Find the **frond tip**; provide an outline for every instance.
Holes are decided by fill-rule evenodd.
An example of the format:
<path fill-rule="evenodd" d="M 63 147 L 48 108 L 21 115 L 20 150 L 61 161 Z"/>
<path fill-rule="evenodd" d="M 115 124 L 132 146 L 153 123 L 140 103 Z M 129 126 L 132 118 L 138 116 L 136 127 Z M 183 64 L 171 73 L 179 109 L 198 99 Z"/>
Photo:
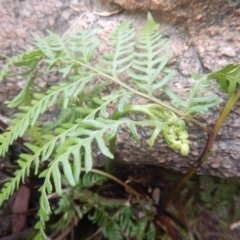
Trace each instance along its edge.
<path fill-rule="evenodd" d="M 168 61 L 169 51 L 166 51 L 168 45 L 168 41 L 162 38 L 161 34 L 159 32 L 159 25 L 153 19 L 150 13 L 148 13 L 148 20 L 145 26 L 142 30 L 137 38 L 132 69 L 127 71 L 140 90 L 146 91 L 150 95 L 152 95 L 154 91 L 160 89 L 169 82 L 169 81 L 173 76 L 173 71 L 172 71 L 166 67 L 167 61 Z M 158 78 L 161 73 L 161 80 Z"/>

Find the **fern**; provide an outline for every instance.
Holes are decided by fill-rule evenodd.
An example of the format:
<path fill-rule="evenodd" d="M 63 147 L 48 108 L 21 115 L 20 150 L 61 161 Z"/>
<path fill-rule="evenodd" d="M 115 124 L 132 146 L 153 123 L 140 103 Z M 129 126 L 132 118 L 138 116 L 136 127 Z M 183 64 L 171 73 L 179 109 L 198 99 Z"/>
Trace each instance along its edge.
<path fill-rule="evenodd" d="M 54 228 L 65 229 L 72 223 L 70 222 L 74 221 L 76 225 L 77 223 L 82 217 L 84 213 L 81 208 L 75 205 L 73 200 L 75 197 L 73 193 L 69 191 L 67 195 L 63 195 L 58 202 L 58 207 L 59 208 L 55 209 L 54 214 L 62 214 L 62 216 L 59 221 L 52 226 Z"/>
<path fill-rule="evenodd" d="M 33 72 L 40 61 L 44 56 L 41 50 L 37 49 L 38 50 L 32 50 L 28 52 L 24 52 L 8 60 L 7 64 L 6 64 L 0 72 L 0 82 L 1 82 L 3 78 L 8 77 L 21 76 L 25 76 L 29 75 Z M 20 72 L 12 74 L 9 73 L 9 69 L 12 66 L 29 68 L 26 70 L 28 71 Z"/>
<path fill-rule="evenodd" d="M 187 114 L 192 114 L 197 112 L 206 113 L 209 107 L 216 105 L 219 101 L 216 95 L 206 96 L 198 96 L 210 90 L 211 80 L 204 77 L 199 78 L 191 91 L 187 101 L 180 99 L 167 85 L 173 75 L 172 71 L 166 67 L 168 54 L 166 53 L 167 43 L 158 32 L 159 25 L 154 22 L 150 14 L 148 14 L 148 21 L 138 37 L 130 22 L 122 23 L 110 37 L 111 51 L 98 58 L 96 54 L 99 43 L 95 36 L 98 29 L 88 31 L 82 30 L 76 35 L 62 38 L 55 34 L 50 32 L 48 37 L 40 38 L 33 33 L 37 49 L 20 55 L 10 60 L 0 73 L 0 78 L 18 75 L 28 76 L 27 84 L 19 94 L 8 103 L 8 107 L 17 107 L 19 112 L 14 115 L 6 132 L 0 135 L 0 156 L 4 156 L 13 142 L 17 138 L 29 133 L 29 129 L 34 129 L 34 136 L 31 143 L 25 143 L 31 153 L 20 155 L 17 162 L 20 168 L 10 180 L 4 186 L 0 194 L 0 204 L 11 196 L 34 167 L 34 174 L 43 179 L 43 183 L 39 190 L 41 195 L 40 200 L 39 221 L 35 226 L 40 231 L 36 239 L 45 239 L 45 224 L 52 212 L 49 201 L 49 197 L 54 191 L 61 197 L 63 193 L 63 181 L 66 181 L 67 188 L 75 188 L 80 184 L 84 188 L 96 184 L 90 176 L 84 175 L 82 179 L 80 177 L 83 166 L 88 174 L 93 166 L 93 146 L 97 145 L 100 152 L 108 159 L 114 159 L 115 141 L 120 127 L 125 125 L 132 134 L 135 140 L 139 142 L 138 127 L 149 127 L 154 130 L 149 140 L 149 146 L 152 147 L 158 136 L 162 134 L 169 146 L 186 157 L 190 150 L 190 143 L 185 122 L 181 113 L 176 109 L 154 97 L 154 92 L 161 89 L 180 107 L 184 108 Z M 137 230 L 127 228 L 134 225 L 128 215 L 123 211 L 124 218 L 115 218 L 119 225 L 109 220 L 110 228 L 113 234 L 117 232 L 121 235 L 118 229 L 123 229 L 130 237 L 133 232 L 138 235 L 138 239 L 154 235 L 151 225 L 146 235 L 142 229 L 148 229 L 148 223 L 143 221 Z M 45 65 L 45 77 L 49 77 L 49 72 L 57 72 L 61 74 L 64 81 L 56 85 L 51 85 L 46 92 L 36 87 L 40 63 Z M 38 132 L 39 117 L 53 107 L 57 107 L 61 109 L 55 123 L 51 126 L 42 124 L 44 126 L 41 137 Z M 9 74 L 9 68 L 12 65 L 28 70 L 19 73 Z M 144 97 L 147 103 L 140 105 L 133 105 L 136 97 Z M 129 113 L 140 114 L 144 116 L 143 120 L 134 120 L 129 117 Z M 103 233 L 107 236 L 110 230 L 106 228 Z M 95 215 L 95 219 L 101 219 L 101 215 Z M 43 169 L 43 161 L 47 167 Z M 129 84 L 122 80 L 127 79 Z M 89 186 L 86 182 L 92 182 Z"/>
<path fill-rule="evenodd" d="M 213 83 L 212 79 L 208 79 L 208 75 L 204 76 L 201 76 L 197 74 L 192 74 L 192 76 L 196 81 L 196 82 L 189 91 L 188 95 L 185 100 L 178 96 L 167 86 L 164 87 L 165 92 L 172 100 L 173 104 L 177 107 L 183 108 L 188 116 L 192 116 L 192 115 L 197 113 L 203 115 L 207 113 L 211 107 L 213 107 L 217 105 L 222 102 L 222 100 L 217 94 L 211 93 L 210 92 L 213 88 Z"/>
<path fill-rule="evenodd" d="M 81 181 L 80 187 L 83 188 L 88 188 L 95 185 L 102 185 L 102 183 L 106 181 L 106 177 L 102 176 L 102 175 L 90 172 L 86 173 L 85 173 L 82 178 Z"/>
<path fill-rule="evenodd" d="M 239 211 L 235 201 L 234 200 L 234 196 L 238 196 L 239 191 L 239 187 L 238 182 L 237 180 L 233 178 L 225 179 L 215 179 L 205 175 L 200 178 L 201 179 L 202 191 L 200 194 L 200 198 L 203 203 L 204 207 L 218 215 L 221 220 L 231 222 L 235 220 L 237 220 L 236 216 L 239 215 Z"/>
<path fill-rule="evenodd" d="M 102 61 L 101 61 L 105 68 L 101 67 L 102 66 L 97 66 L 98 69 L 105 73 L 110 75 L 114 78 L 117 78 L 119 74 L 120 74 L 126 71 L 132 64 L 134 45 L 134 39 L 135 33 L 134 29 L 130 27 L 132 23 L 128 21 L 120 25 L 112 35 L 110 35 L 110 39 L 112 40 L 110 45 L 113 49 L 113 53 L 104 53 Z"/>
<path fill-rule="evenodd" d="M 217 71 L 210 74 L 209 75 L 209 79 L 217 79 L 219 82 L 221 89 L 228 93 L 229 96 L 231 96 L 235 91 L 239 85 L 240 83 L 240 65 L 234 64 L 230 64 Z"/>
<path fill-rule="evenodd" d="M 215 72 L 207 74 L 208 75 L 201 76 L 197 74 L 192 74 L 192 77 L 197 81 L 192 87 L 187 98 L 187 100 L 183 100 L 182 98 L 178 96 L 167 86 L 164 87 L 165 92 L 172 100 L 175 106 L 185 109 L 187 115 L 192 115 L 198 113 L 203 115 L 207 113 L 211 107 L 215 106 L 222 102 L 222 100 L 217 94 L 211 93 L 210 95 L 210 90 L 212 90 L 213 82 L 214 79 L 217 79 L 222 90 L 228 93 L 229 97 L 235 92 L 240 83 L 240 66 L 236 64 L 230 64 Z"/>
<path fill-rule="evenodd" d="M 32 106 L 23 106 L 19 108 L 24 112 L 15 114 L 15 118 L 11 122 L 12 126 L 9 128 L 9 132 L 4 133 L 3 135 L 5 138 L 0 148 L 0 156 L 5 154 L 8 149 L 9 145 L 12 144 L 15 139 L 22 136 L 29 126 L 33 126 L 40 114 L 44 113 L 48 107 L 52 106 L 55 102 L 57 98 L 62 93 L 64 97 L 63 105 L 63 109 L 67 107 L 69 101 L 69 97 L 76 97 L 79 92 L 82 91 L 86 84 L 92 80 L 96 75 L 90 75 L 84 78 L 79 77 L 78 81 L 67 83 L 63 83 L 58 86 L 54 86 L 48 90 L 45 94 L 43 93 L 38 93 L 34 94 L 34 98 L 31 102 Z"/>
<path fill-rule="evenodd" d="M 145 91 L 151 96 L 155 90 L 162 88 L 173 76 L 173 72 L 165 66 L 167 64 L 169 52 L 165 52 L 168 45 L 167 39 L 160 39 L 162 38 L 158 31 L 159 25 L 155 23 L 149 12 L 148 17 L 148 21 L 146 25 L 141 32 L 139 38 L 137 38 L 137 42 L 135 51 L 134 55 L 134 59 L 132 67 L 134 71 L 128 70 L 128 73 L 139 88 L 140 90 Z M 159 82 L 159 76 L 160 72 L 162 74 L 162 78 Z"/>
<path fill-rule="evenodd" d="M 99 206 L 95 209 L 93 214 L 89 215 L 89 219 L 94 223 L 96 223 L 103 228 L 102 229 L 104 236 L 108 239 L 117 239 L 121 240 L 127 237 L 131 238 L 136 236 L 136 239 L 154 239 L 155 235 L 155 229 L 150 225 L 149 229 L 147 224 L 150 219 L 144 218 L 146 219 L 139 219 L 133 211 L 133 206 L 116 206 L 112 205 L 114 206 L 109 206 L 109 208 L 115 208 L 119 210 L 113 212 L 113 211 L 106 212 L 106 209 Z"/>
<path fill-rule="evenodd" d="M 94 223 L 102 224 L 99 226 L 105 226 L 103 230 L 103 234 L 109 239 L 114 236 L 115 239 L 122 240 L 122 236 L 120 231 L 120 227 L 115 222 L 112 218 L 112 216 L 105 211 L 105 208 L 98 207 L 97 210 L 96 208 L 93 215 L 89 215 L 89 219 Z"/>

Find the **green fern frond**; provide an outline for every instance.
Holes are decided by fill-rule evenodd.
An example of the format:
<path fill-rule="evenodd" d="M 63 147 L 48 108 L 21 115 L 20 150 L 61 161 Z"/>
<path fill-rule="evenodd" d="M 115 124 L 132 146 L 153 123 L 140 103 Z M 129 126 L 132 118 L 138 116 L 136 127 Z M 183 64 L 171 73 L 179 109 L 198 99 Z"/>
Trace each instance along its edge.
<path fill-rule="evenodd" d="M 43 134 L 42 129 L 43 131 L 43 128 L 40 123 L 36 123 L 35 126 L 33 126 L 27 129 L 26 131 L 26 135 L 27 137 L 32 139 L 32 143 L 37 146 L 42 147 L 45 143 L 44 139 L 42 138 Z"/>
<path fill-rule="evenodd" d="M 104 236 L 108 239 L 112 239 L 121 240 L 123 239 L 123 237 L 120 230 L 121 230 L 117 223 L 114 220 L 111 215 L 106 212 L 105 209 L 106 208 L 99 207 L 95 209 L 94 214 L 90 215 L 88 215 L 88 217 L 93 223 L 97 223 L 99 225 L 103 227 L 103 232 Z"/>
<path fill-rule="evenodd" d="M 148 19 L 146 25 L 140 33 L 140 35 L 137 39 L 137 42 L 134 56 L 133 66 L 132 64 L 133 71 L 127 71 L 139 88 L 140 90 L 145 91 L 151 96 L 154 91 L 161 88 L 168 83 L 173 76 L 173 71 L 165 67 L 167 63 L 169 53 L 166 52 L 166 50 L 168 43 L 166 39 L 161 39 L 162 37 L 159 33 L 159 25 L 153 19 L 149 12 Z M 162 74 L 162 78 L 163 79 L 159 80 L 159 76 L 160 72 Z"/>
<path fill-rule="evenodd" d="M 240 65 L 238 64 L 230 64 L 221 69 L 208 75 L 209 77 L 209 79 L 217 79 L 222 89 L 223 90 L 228 93 L 229 97 L 233 94 L 239 85 L 240 83 Z"/>
<path fill-rule="evenodd" d="M 122 206 L 109 206 L 109 213 L 104 209 L 100 206 L 96 207 L 93 215 L 89 215 L 89 219 L 94 223 L 96 223 L 102 227 L 104 236 L 108 239 L 125 239 L 126 237 L 130 238 L 145 239 L 155 239 L 150 237 L 155 236 L 155 227 L 152 225 L 148 230 L 148 219 L 142 219 L 138 218 L 136 213 L 133 209 L 133 206 Z M 118 209 L 113 212 L 111 209 Z"/>
<path fill-rule="evenodd" d="M 77 124 L 64 124 L 61 128 L 57 128 L 56 132 L 63 135 L 62 137 L 58 136 L 60 140 L 60 145 L 56 149 L 56 155 L 54 159 L 52 159 L 47 169 L 38 176 L 44 178 L 44 183 L 40 191 L 44 192 L 41 204 L 43 209 L 47 210 L 45 206 L 49 206 L 46 202 L 48 200 L 45 196 L 52 193 L 53 189 L 51 178 L 53 179 L 54 188 L 59 195 L 62 195 L 61 184 L 61 180 L 62 176 L 60 170 L 63 169 L 63 173 L 70 186 L 74 187 L 78 184 L 81 167 L 81 160 L 84 155 L 84 166 L 87 173 L 91 170 L 93 162 L 92 155 L 92 144 L 94 140 L 102 154 L 109 158 L 113 158 L 112 154 L 109 150 L 104 140 L 104 136 L 106 133 L 111 135 L 111 132 L 116 133 L 120 125 L 125 124 L 131 128 L 134 126 L 134 134 L 138 135 L 135 131 L 136 125 L 142 125 L 154 126 L 159 125 L 159 121 L 149 121 L 149 120 L 137 122 L 129 119 L 121 119 L 117 121 L 105 119 L 100 117 L 95 119 L 82 120 Z M 41 149 L 43 158 L 46 158 L 45 154 L 50 155 Z M 40 226 L 44 228 L 44 224 Z"/>
<path fill-rule="evenodd" d="M 106 181 L 106 177 L 102 176 L 102 175 L 91 172 L 87 172 L 89 173 L 84 173 L 81 179 L 81 182 L 80 187 L 83 188 L 87 188 L 91 187 L 95 185 L 102 185 L 102 183 Z"/>
<path fill-rule="evenodd" d="M 66 129 L 66 131 L 62 131 L 56 136 L 50 134 L 41 136 L 45 141 L 45 142 L 44 146 L 40 147 L 38 147 L 32 144 L 28 143 L 26 143 L 26 147 L 28 147 L 33 153 L 32 155 L 28 154 L 21 154 L 18 163 L 21 168 L 21 169 L 16 172 L 15 177 L 11 178 L 10 182 L 7 182 L 4 186 L 0 193 L 0 203 L 9 198 L 13 193 L 16 188 L 18 188 L 20 181 L 24 182 L 24 179 L 29 173 L 30 168 L 33 163 L 35 163 L 35 174 L 37 174 L 39 170 L 40 159 L 42 161 L 43 161 L 47 160 L 53 153 L 53 152 L 57 145 L 57 141 L 62 140 L 60 141 L 64 142 L 66 138 L 68 133 L 72 131 L 74 132 L 78 125 L 74 125 L 70 128 Z"/>
<path fill-rule="evenodd" d="M 72 51 L 72 53 L 74 53 L 75 58 L 86 64 L 88 64 L 93 58 L 96 50 L 99 44 L 99 42 L 97 38 L 96 39 L 96 34 L 99 30 L 98 27 L 97 29 L 87 30 L 83 30 L 79 31 L 77 35 L 71 35 L 67 38 L 66 39 L 68 49 Z"/>
<path fill-rule="evenodd" d="M 99 127 L 104 124 L 93 120 L 89 120 L 84 123 L 78 128 L 76 130 L 74 124 L 72 127 L 75 131 L 68 135 L 69 139 L 65 140 L 66 135 L 63 131 L 69 131 L 69 128 L 66 129 L 62 128 L 57 130 L 58 132 L 62 132 L 65 136 L 62 140 L 62 142 L 56 150 L 56 156 L 50 163 L 47 169 L 38 176 L 44 178 L 44 184 L 40 189 L 41 195 L 40 202 L 41 210 L 39 213 L 40 220 L 37 225 L 39 230 L 43 231 L 45 227 L 44 223 L 50 214 L 51 212 L 47 195 L 52 193 L 53 189 L 51 178 L 53 179 L 54 188 L 59 195 L 63 194 L 62 193 L 61 184 L 61 175 L 60 168 L 63 169 L 63 173 L 68 182 L 70 186 L 74 187 L 78 184 L 81 167 L 81 155 L 84 154 L 84 165 L 87 172 L 92 169 L 92 141 L 95 139 L 98 144 L 100 151 L 108 157 L 113 157 L 106 146 L 103 140 L 103 134 L 112 127 L 114 128 L 117 127 L 118 123 L 114 126 L 110 126 L 105 124 L 105 127 L 99 130 L 92 131 L 90 130 L 85 130 L 86 128 Z M 45 215 L 41 216 L 42 215 L 42 211 L 44 211 Z M 69 162 L 71 158 L 73 163 Z"/>
<path fill-rule="evenodd" d="M 46 38 L 39 38 L 39 36 L 34 33 L 32 33 L 32 35 L 35 41 L 34 40 L 34 45 L 38 47 L 40 49 L 41 49 L 45 56 L 50 59 L 56 59 L 57 57 L 55 51 L 55 49 L 52 49 L 50 44 L 49 43 L 53 37 L 53 35 Z"/>
<path fill-rule="evenodd" d="M 58 71 L 62 73 L 64 77 L 69 74 L 72 69 L 76 68 L 79 63 L 85 64 L 89 64 L 89 63 L 93 58 L 96 50 L 99 44 L 98 40 L 95 36 L 96 32 L 100 29 L 94 29 L 90 31 L 86 31 L 82 30 L 75 36 L 69 36 L 65 38 L 62 38 L 52 32 L 48 31 L 49 36 L 45 38 L 40 38 L 35 33 L 33 36 L 35 40 L 35 44 L 43 53 L 45 55 L 44 62 L 48 64 L 49 66 L 48 70 L 52 69 L 52 68 L 57 66 Z"/>
<path fill-rule="evenodd" d="M 48 107 L 52 106 L 56 101 L 59 95 L 63 93 L 64 99 L 63 104 L 63 108 L 67 107 L 70 97 L 75 97 L 82 91 L 86 84 L 92 80 L 96 75 L 90 74 L 89 76 L 83 78 L 82 79 L 80 75 L 78 81 L 70 83 L 62 83 L 58 86 L 54 86 L 48 90 L 45 94 L 43 93 L 35 93 L 34 95 L 35 99 L 32 102 L 32 106 L 21 107 L 22 113 L 15 114 L 15 118 L 11 121 L 12 125 L 9 127 L 8 131 L 3 134 L 4 140 L 0 146 L 0 156 L 5 154 L 9 147 L 13 142 L 16 138 L 23 136 L 24 133 L 29 126 L 33 126 L 40 114 L 44 113 Z"/>
<path fill-rule="evenodd" d="M 9 102 L 8 103 L 8 107 L 10 108 L 14 108 L 18 107 L 22 105 L 30 105 L 33 93 L 33 90 L 32 92 L 31 87 L 33 79 L 33 74 L 30 74 L 30 75 L 25 86 L 24 87 L 18 94 L 16 97 Z"/>
<path fill-rule="evenodd" d="M 112 53 L 104 53 L 103 56 L 104 57 L 101 61 L 103 65 L 104 66 L 97 66 L 97 69 L 115 78 L 118 78 L 118 75 L 124 72 L 131 66 L 133 57 L 134 43 L 135 30 L 131 27 L 131 23 L 130 21 L 122 23 L 118 26 L 115 32 L 111 35 L 110 36 L 110 44 L 112 48 Z"/>
<path fill-rule="evenodd" d="M 169 147 L 173 149 L 174 151 L 179 150 L 183 156 L 188 156 L 190 149 L 190 143 L 188 134 L 186 130 L 186 123 L 180 118 L 171 111 L 164 110 L 160 105 L 154 104 L 150 104 L 146 105 L 132 105 L 124 107 L 123 112 L 116 112 L 113 119 L 118 119 L 123 114 L 131 112 L 135 112 L 147 115 L 149 119 L 142 121 L 134 121 L 126 123 L 136 142 L 139 142 L 139 138 L 137 133 L 136 126 L 146 126 L 154 128 L 154 130 L 150 138 L 149 142 L 149 146 L 152 147 L 156 139 L 161 132 L 164 137 Z"/>
<path fill-rule="evenodd" d="M 33 160 L 38 158 L 39 156 L 40 155 L 36 155 L 32 156 L 28 154 L 21 154 L 18 163 L 20 167 L 20 169 L 16 171 L 15 176 L 10 179 L 9 182 L 6 182 L 1 190 L 0 195 L 0 207 L 4 201 L 8 199 L 19 186 L 20 182 L 25 182 L 25 177 L 29 175 L 30 171 L 30 168 Z"/>
<path fill-rule="evenodd" d="M 16 61 L 12 64 L 15 66 L 28 68 L 30 70 L 35 70 L 38 64 L 45 56 L 41 50 L 40 49 L 36 49 L 34 50 L 30 50 L 30 51 L 23 54 L 21 58 L 17 61 Z M 25 75 L 25 71 L 24 73 L 17 74 L 21 75 Z"/>
<path fill-rule="evenodd" d="M 8 60 L 8 61 L 5 65 L 0 72 L 0 82 L 1 82 L 3 78 L 19 76 L 26 76 L 33 72 L 39 62 L 44 56 L 44 55 L 41 50 L 30 50 L 32 51 L 24 52 L 22 53 Z M 21 72 L 13 73 L 9 73 L 9 69 L 11 66 L 24 67 L 25 67 L 25 71 Z M 26 69 L 27 67 L 27 71 Z"/>
<path fill-rule="evenodd" d="M 51 226 L 53 229 L 61 229 L 63 230 L 69 227 L 69 226 L 73 221 L 77 226 L 78 221 L 82 219 L 83 215 L 90 211 L 91 210 L 93 206 L 92 205 L 87 203 L 87 198 L 86 200 L 82 202 L 75 193 L 78 191 L 74 189 L 70 189 L 67 193 L 62 195 L 58 202 L 58 208 L 54 210 L 54 214 L 59 214 L 58 216 L 60 217 L 59 221 L 55 223 Z M 75 199 L 79 200 L 84 205 L 83 207 L 80 205 L 76 204 Z"/>
<path fill-rule="evenodd" d="M 211 79 L 207 79 L 207 76 L 201 76 L 194 74 L 193 73 L 192 77 L 195 78 L 196 82 L 192 87 L 189 92 L 186 100 L 184 100 L 179 96 L 177 95 L 167 86 L 164 87 L 164 91 L 169 97 L 172 101 L 175 106 L 185 109 L 186 115 L 191 116 L 196 113 L 203 115 L 207 113 L 210 110 L 208 109 L 217 105 L 222 102 L 222 100 L 217 94 L 211 93 L 211 90 L 213 86 L 213 82 Z"/>

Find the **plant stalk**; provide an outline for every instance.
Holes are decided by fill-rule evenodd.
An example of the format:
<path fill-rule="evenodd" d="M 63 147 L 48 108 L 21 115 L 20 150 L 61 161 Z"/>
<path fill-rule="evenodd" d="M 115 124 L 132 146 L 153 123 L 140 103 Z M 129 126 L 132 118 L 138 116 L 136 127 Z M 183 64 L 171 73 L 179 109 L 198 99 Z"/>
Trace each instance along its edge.
<path fill-rule="evenodd" d="M 138 198 L 146 199 L 146 197 L 138 192 L 128 185 L 118 178 L 106 172 L 96 169 L 92 168 L 90 171 L 101 175 L 106 177 L 116 182 L 121 185 L 127 190 L 133 194 Z M 83 167 L 80 169 L 83 171 L 85 171 L 85 168 Z"/>

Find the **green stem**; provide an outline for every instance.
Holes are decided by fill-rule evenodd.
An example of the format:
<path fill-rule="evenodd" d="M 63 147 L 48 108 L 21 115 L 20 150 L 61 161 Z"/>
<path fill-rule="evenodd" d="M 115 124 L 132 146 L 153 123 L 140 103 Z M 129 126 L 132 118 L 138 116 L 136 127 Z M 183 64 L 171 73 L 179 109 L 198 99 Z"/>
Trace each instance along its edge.
<path fill-rule="evenodd" d="M 205 147 L 201 155 L 194 166 L 188 170 L 188 171 L 177 184 L 172 191 L 168 194 L 163 202 L 163 208 L 165 208 L 169 202 L 179 191 L 188 180 L 195 174 L 197 170 L 208 158 L 213 153 L 211 149 L 221 128 L 230 112 L 240 97 L 240 86 L 228 100 L 217 121 L 214 126 L 213 133 L 212 135 L 208 135 L 208 139 L 206 143 Z"/>
<path fill-rule="evenodd" d="M 127 190 L 131 193 L 135 195 L 138 199 L 141 198 L 145 199 L 146 197 L 141 194 L 132 188 L 128 185 L 118 178 L 106 172 L 96 169 L 92 168 L 90 171 L 94 173 L 96 173 L 106 177 L 113 180 L 114 181 L 121 185 Z M 85 168 L 83 167 L 80 169 L 83 171 L 85 171 Z"/>
<path fill-rule="evenodd" d="M 170 105 L 170 104 L 162 102 L 162 101 L 152 96 L 150 96 L 147 94 L 141 92 L 133 88 L 119 79 L 115 77 L 113 77 L 100 71 L 97 69 L 87 64 L 85 64 L 82 62 L 76 61 L 74 58 L 73 61 L 84 67 L 85 67 L 98 74 L 99 75 L 100 75 L 109 79 L 123 87 L 133 93 L 143 97 L 157 103 L 162 106 L 170 110 L 180 116 L 183 116 L 183 113 Z"/>

